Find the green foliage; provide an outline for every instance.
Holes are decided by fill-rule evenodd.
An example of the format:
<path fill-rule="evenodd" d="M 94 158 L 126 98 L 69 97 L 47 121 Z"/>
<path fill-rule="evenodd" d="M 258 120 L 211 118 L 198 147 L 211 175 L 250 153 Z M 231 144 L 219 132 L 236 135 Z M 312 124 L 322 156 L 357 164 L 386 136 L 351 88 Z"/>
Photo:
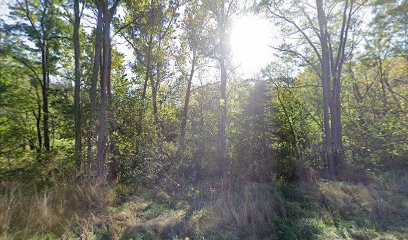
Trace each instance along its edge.
<path fill-rule="evenodd" d="M 90 1 L 80 2 L 84 9 L 80 35 L 82 54 L 81 62 L 82 168 L 76 169 L 73 160 L 75 130 L 73 102 L 72 2 L 57 0 L 20 0 L 11 4 L 10 19 L 0 16 L 0 195 L 1 238 L 142 239 L 290 239 L 370 239 L 384 236 L 387 231 L 398 237 L 406 238 L 407 201 L 408 117 L 408 72 L 406 36 L 406 1 L 375 1 L 371 6 L 357 5 L 364 10 L 373 10 L 373 20 L 368 29 L 363 29 L 355 18 L 351 19 L 351 27 L 341 77 L 341 113 L 345 161 L 344 172 L 335 180 L 324 180 L 327 165 L 324 149 L 322 89 L 319 78 L 320 72 L 319 58 L 307 41 L 319 43 L 316 19 L 314 5 L 301 1 L 292 1 L 293 5 L 279 1 L 263 1 L 261 8 L 271 7 L 282 15 L 276 26 L 288 37 L 280 47 L 282 55 L 249 80 L 238 75 L 233 61 L 224 55 L 228 78 L 226 99 L 220 99 L 219 58 L 229 51 L 227 36 L 231 29 L 231 15 L 243 2 L 231 2 L 231 9 L 225 9 L 228 1 L 121 1 L 119 14 L 114 15 L 112 34 L 113 43 L 108 97 L 106 161 L 108 180 L 94 185 L 79 186 L 82 182 L 93 183 L 96 166 L 95 158 L 98 120 L 90 127 L 90 93 L 95 41 L 93 12 L 97 6 Z M 179 143 L 184 104 L 193 54 L 197 57 L 192 83 L 184 147 Z M 227 171 L 220 182 L 221 123 L 222 107 L 227 107 Z M 325 7 L 333 9 L 327 17 L 329 33 L 337 33 L 342 27 L 340 5 L 345 1 L 326 1 Z M 44 151 L 44 90 L 46 86 L 48 99 L 51 151 Z M 32 184 L 26 188 L 9 186 L 9 181 Z M 337 48 L 340 42 L 330 35 L 331 49 Z M 99 81 L 97 87 L 97 113 L 101 102 Z M 123 54 L 122 42 L 126 42 L 132 50 Z M 89 162 L 85 142 L 91 136 Z M 359 37 L 364 37 L 366 45 L 356 45 Z M 49 77 L 45 86 L 43 80 L 44 71 Z M 126 62 L 133 53 L 133 62 Z M 106 1 L 110 7 L 114 1 Z M 47 64 L 40 60 L 45 56 Z"/>

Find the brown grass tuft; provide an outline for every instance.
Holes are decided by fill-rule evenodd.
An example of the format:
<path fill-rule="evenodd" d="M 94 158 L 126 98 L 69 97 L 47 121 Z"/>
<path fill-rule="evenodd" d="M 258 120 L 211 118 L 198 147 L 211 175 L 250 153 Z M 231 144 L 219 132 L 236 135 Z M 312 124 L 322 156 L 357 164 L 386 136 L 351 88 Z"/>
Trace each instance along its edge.
<path fill-rule="evenodd" d="M 209 220 L 221 228 L 233 230 L 235 232 L 246 235 L 253 233 L 255 229 L 259 229 L 263 227 L 270 227 L 275 220 L 280 217 L 285 215 L 285 210 L 284 201 L 279 192 L 274 186 L 269 184 L 250 183 L 241 186 L 237 186 L 234 190 L 230 190 L 221 192 L 219 197 L 213 202 L 213 210 Z"/>
<path fill-rule="evenodd" d="M 3 238 L 25 239 L 32 236 L 55 235 L 59 236 L 63 234 L 72 219 L 78 214 L 89 208 L 95 207 L 100 205 L 104 198 L 100 186 L 90 185 L 77 185 L 67 182 L 57 183 L 52 187 L 42 191 L 38 190 L 35 184 L 24 184 L 13 182 L 7 182 L 0 185 L 0 228 Z"/>

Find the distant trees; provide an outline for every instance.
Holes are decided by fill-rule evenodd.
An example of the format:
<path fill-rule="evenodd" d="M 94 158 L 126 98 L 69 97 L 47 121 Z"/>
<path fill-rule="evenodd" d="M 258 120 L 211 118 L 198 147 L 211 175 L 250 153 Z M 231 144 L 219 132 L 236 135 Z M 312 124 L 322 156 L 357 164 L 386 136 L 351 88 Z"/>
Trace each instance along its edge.
<path fill-rule="evenodd" d="M 274 177 L 290 181 L 300 180 L 310 168 L 319 172 L 324 165 L 330 177 L 339 177 L 346 163 L 369 158 L 391 158 L 396 162 L 404 156 L 407 120 L 406 95 L 406 35 L 400 33 L 406 30 L 405 2 L 393 1 L 371 5 L 374 15 L 370 30 L 361 29 L 360 9 L 370 10 L 364 3 L 353 0 L 342 1 L 318 0 L 312 3 L 307 1 L 263 1 L 261 5 L 271 19 L 275 20 L 284 37 L 280 45 L 273 47 L 282 55 L 278 62 L 272 63 L 251 80 L 235 76 L 229 42 L 231 24 L 243 2 L 222 0 L 190 1 L 88 1 L 20 0 L 12 4 L 11 18 L 1 20 L 0 45 L 1 55 L 0 74 L 0 142 L 0 163 L 7 162 L 7 169 L 38 163 L 62 166 L 104 181 L 109 168 L 109 179 L 150 182 L 165 181 L 172 174 L 192 180 L 205 176 L 223 177 L 229 174 L 237 178 L 266 181 Z M 133 52 L 123 54 L 116 44 L 126 44 Z M 365 48 L 356 47 L 362 37 L 367 42 Z M 131 63 L 125 61 L 131 54 L 134 58 Z M 68 157 L 75 161 L 63 161 Z"/>

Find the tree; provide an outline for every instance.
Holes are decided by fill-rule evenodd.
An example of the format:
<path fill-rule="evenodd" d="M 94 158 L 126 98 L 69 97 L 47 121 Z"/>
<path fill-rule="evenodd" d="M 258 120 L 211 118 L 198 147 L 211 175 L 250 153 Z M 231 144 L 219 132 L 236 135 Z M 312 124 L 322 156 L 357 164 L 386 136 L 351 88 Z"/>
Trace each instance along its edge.
<path fill-rule="evenodd" d="M 203 24 L 208 21 L 208 13 L 199 9 L 203 6 L 193 0 L 185 11 L 184 28 L 185 36 L 187 44 L 186 43 L 189 53 L 181 53 L 185 56 L 190 59 L 191 64 L 189 73 L 183 73 L 183 77 L 185 76 L 187 79 L 187 83 L 185 91 L 184 104 L 183 109 L 181 115 L 180 134 L 179 141 L 179 149 L 183 151 L 185 144 L 185 140 L 186 130 L 188 118 L 188 111 L 190 103 L 191 96 L 192 82 L 196 71 L 199 66 L 197 66 L 200 60 L 205 57 L 208 53 L 205 49 L 206 43 L 208 43 L 208 34 L 205 29 L 209 27 Z"/>
<path fill-rule="evenodd" d="M 174 25 L 178 16 L 177 10 L 180 2 L 176 1 L 163 2 L 157 1 L 142 1 L 138 2 L 128 1 L 125 6 L 129 13 L 126 17 L 125 21 L 119 29 L 121 34 L 134 51 L 136 58 L 133 70 L 138 76 L 138 80 L 142 83 L 142 90 L 139 113 L 139 118 L 138 135 L 142 135 L 143 123 L 148 105 L 146 101 L 149 97 L 148 92 L 150 84 L 151 96 L 151 101 L 155 125 L 160 129 L 159 118 L 160 84 L 169 74 L 166 72 L 169 64 L 170 54 L 172 50 L 172 41 Z"/>
<path fill-rule="evenodd" d="M 15 30 L 21 30 L 26 36 L 28 40 L 34 42 L 36 49 L 33 51 L 36 55 L 36 51 L 40 52 L 41 64 L 41 78 L 42 100 L 43 135 L 44 141 L 44 147 L 47 152 L 49 152 L 51 148 L 50 143 L 50 130 L 49 121 L 50 117 L 49 106 L 49 101 L 48 97 L 49 93 L 50 75 L 55 69 L 57 60 L 59 40 L 64 38 L 63 33 L 64 28 L 61 19 L 58 18 L 59 11 L 54 2 L 47 0 L 29 2 L 29 0 L 17 1 L 13 9 L 14 10 L 13 15 L 20 17 L 22 21 L 16 21 Z"/>
<path fill-rule="evenodd" d="M 227 170 L 227 138 L 226 134 L 227 124 L 227 112 L 228 108 L 227 106 L 228 102 L 227 95 L 227 83 L 228 77 L 227 73 L 228 61 L 230 57 L 230 53 L 228 45 L 228 35 L 227 31 L 231 24 L 232 16 L 235 12 L 237 7 L 237 2 L 234 0 L 227 1 L 223 0 L 210 0 L 206 2 L 206 4 L 216 23 L 216 49 L 214 57 L 218 62 L 220 71 L 220 96 L 219 105 L 220 109 L 219 130 L 219 167 L 220 175 L 223 177 Z"/>
<path fill-rule="evenodd" d="M 305 2 L 298 2 L 293 4 L 295 8 L 288 9 L 286 4 L 282 5 L 280 1 L 263 2 L 270 16 L 280 21 L 289 28 L 289 35 L 297 35 L 301 39 L 297 49 L 291 44 L 286 43 L 275 49 L 304 61 L 319 77 L 322 84 L 323 92 L 322 96 L 324 125 L 325 147 L 326 157 L 329 175 L 333 177 L 343 168 L 344 162 L 343 136 L 341 118 L 341 84 L 342 68 L 347 57 L 346 53 L 349 31 L 352 25 L 352 19 L 356 17 L 357 12 L 362 5 L 353 0 L 349 0 L 342 2 L 316 0 L 316 5 L 317 23 L 318 27 L 311 16 L 314 10 L 312 6 Z M 341 14 L 340 21 L 334 20 Z M 306 52 L 308 48 L 313 54 Z M 317 62 L 320 66 L 316 65 Z"/>
<path fill-rule="evenodd" d="M 78 169 L 80 169 L 81 163 L 82 162 L 81 157 L 82 148 L 81 139 L 81 101 L 80 97 L 81 79 L 81 74 L 80 63 L 81 53 L 79 33 L 80 28 L 81 12 L 79 4 L 80 0 L 74 0 L 74 23 L 73 34 L 74 54 L 75 68 L 74 72 L 75 78 L 74 103 L 75 135 L 75 143 L 74 158 Z"/>
<path fill-rule="evenodd" d="M 87 141 L 87 163 L 90 167 L 92 160 L 92 141 L 94 137 L 94 119 L 96 114 L 97 102 L 97 84 L 99 73 L 101 58 L 101 41 L 102 37 L 103 15 L 103 0 L 99 0 L 97 3 L 97 25 L 95 30 L 94 51 L 93 69 L 92 74 L 91 81 L 90 98 L 89 121 Z"/>
<path fill-rule="evenodd" d="M 111 62 L 112 55 L 111 54 L 111 47 L 110 28 L 113 17 L 120 0 L 118 0 L 113 3 L 112 7 L 108 7 L 109 1 L 103 1 L 99 3 L 102 4 L 103 15 L 103 28 L 102 32 L 103 38 L 103 67 L 101 79 L 100 83 L 101 95 L 101 102 L 99 112 L 99 126 L 98 131 L 97 154 L 97 176 L 99 180 L 103 180 L 105 176 L 106 154 L 106 126 L 107 128 L 106 120 L 107 98 L 107 85 L 110 80 Z"/>

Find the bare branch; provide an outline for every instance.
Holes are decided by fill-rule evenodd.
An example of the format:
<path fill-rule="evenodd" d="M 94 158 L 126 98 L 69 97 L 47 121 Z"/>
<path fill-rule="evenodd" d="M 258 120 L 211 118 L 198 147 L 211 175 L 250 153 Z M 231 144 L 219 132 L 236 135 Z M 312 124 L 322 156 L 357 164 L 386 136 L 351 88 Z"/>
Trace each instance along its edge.
<path fill-rule="evenodd" d="M 291 24 L 301 33 L 312 48 L 320 61 L 321 61 L 321 57 L 319 52 L 316 47 L 308 36 L 298 25 L 298 24 L 291 19 L 284 16 L 282 14 L 278 14 L 273 11 L 272 10 L 270 6 L 264 0 L 265 5 L 268 9 L 270 13 L 274 16 L 283 20 Z M 318 37 L 320 37 L 319 35 Z"/>
<path fill-rule="evenodd" d="M 300 53 L 291 49 L 287 49 L 272 47 L 274 46 L 268 46 L 274 49 L 279 51 L 284 52 L 290 53 L 300 58 L 310 65 L 314 70 L 317 75 L 321 78 L 321 74 L 320 73 L 314 64 L 310 62 L 307 58 L 307 57 Z"/>

